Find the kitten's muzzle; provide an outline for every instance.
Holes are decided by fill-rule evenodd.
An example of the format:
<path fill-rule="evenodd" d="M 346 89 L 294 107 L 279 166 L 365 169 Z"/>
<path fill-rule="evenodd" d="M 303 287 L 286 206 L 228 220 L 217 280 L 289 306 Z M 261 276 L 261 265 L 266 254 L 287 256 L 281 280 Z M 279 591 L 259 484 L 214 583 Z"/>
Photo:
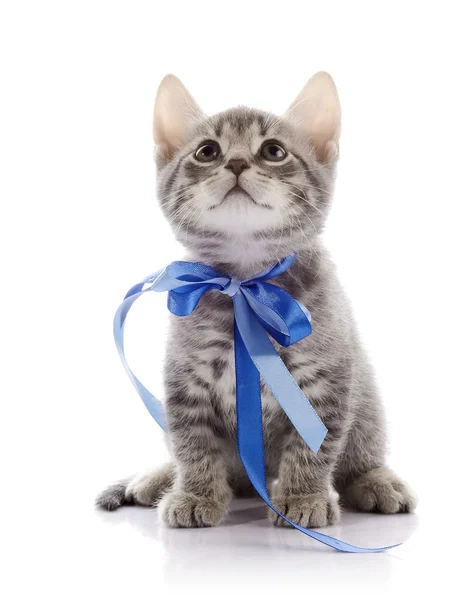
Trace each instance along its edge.
<path fill-rule="evenodd" d="M 257 204 L 256 203 L 250 194 L 243 188 L 237 183 L 224 195 L 223 201 L 227 199 L 229 195 L 230 195 L 236 192 L 240 194 L 240 195 L 249 199 L 250 200 L 255 204 Z"/>

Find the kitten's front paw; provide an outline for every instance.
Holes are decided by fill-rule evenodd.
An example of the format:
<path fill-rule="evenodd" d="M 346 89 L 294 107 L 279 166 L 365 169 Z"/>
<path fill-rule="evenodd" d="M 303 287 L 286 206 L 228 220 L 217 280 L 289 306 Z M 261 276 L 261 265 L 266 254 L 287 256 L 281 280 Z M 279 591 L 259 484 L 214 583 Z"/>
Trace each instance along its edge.
<path fill-rule="evenodd" d="M 417 502 L 417 498 L 410 488 L 395 475 L 389 468 L 384 466 L 370 471 L 361 476 L 343 491 L 341 495 L 345 504 L 363 511 L 372 512 L 379 512 L 387 514 L 392 514 L 402 512 L 411 512 L 416 508 Z"/>
<path fill-rule="evenodd" d="M 187 492 L 181 491 L 174 491 L 167 494 L 162 500 L 159 506 L 161 517 L 164 523 L 171 527 L 178 528 L 206 527 L 218 525 L 227 513 L 227 503 L 208 497 L 199 497 Z"/>
<path fill-rule="evenodd" d="M 336 523 L 340 517 L 340 509 L 337 501 L 326 494 L 318 494 L 287 496 L 277 495 L 273 497 L 272 502 L 277 509 L 291 521 L 303 527 L 322 527 Z M 286 521 L 270 509 L 269 517 L 275 526 L 291 527 Z"/>

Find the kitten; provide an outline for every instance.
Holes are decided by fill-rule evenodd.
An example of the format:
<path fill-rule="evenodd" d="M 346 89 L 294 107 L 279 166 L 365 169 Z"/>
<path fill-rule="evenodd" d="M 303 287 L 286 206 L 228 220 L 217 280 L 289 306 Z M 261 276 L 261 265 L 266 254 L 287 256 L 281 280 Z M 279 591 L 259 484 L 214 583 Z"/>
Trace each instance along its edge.
<path fill-rule="evenodd" d="M 177 237 L 189 251 L 186 259 L 205 263 L 241 278 L 248 277 L 295 251 L 298 257 L 288 271 L 273 281 L 303 303 L 313 315 L 313 334 L 288 349 L 275 345 L 284 362 L 330 431 L 316 457 L 306 446 L 267 388 L 262 382 L 267 474 L 273 503 L 289 519 L 306 527 L 322 527 L 336 522 L 341 513 L 334 489 L 343 503 L 361 510 L 394 513 L 414 510 L 416 499 L 408 487 L 385 465 L 385 427 L 383 411 L 368 364 L 360 344 L 350 308 L 320 238 L 331 201 L 340 130 L 340 105 L 333 79 L 324 72 L 314 76 L 282 117 L 241 106 L 207 118 L 179 80 L 170 74 L 161 83 L 155 105 L 154 124 L 159 202 Z M 233 342 L 233 310 L 231 298 L 212 291 L 204 295 L 193 315 L 181 318 L 173 316 L 165 364 L 165 380 L 168 440 L 174 461 L 157 470 L 111 486 L 97 498 L 98 506 L 112 511 L 125 503 L 159 507 L 163 522 L 172 527 L 216 526 L 225 516 L 232 496 L 252 495 L 254 491 L 239 461 L 236 444 L 235 389 Z M 275 525 L 288 525 L 270 509 L 270 518 Z"/>

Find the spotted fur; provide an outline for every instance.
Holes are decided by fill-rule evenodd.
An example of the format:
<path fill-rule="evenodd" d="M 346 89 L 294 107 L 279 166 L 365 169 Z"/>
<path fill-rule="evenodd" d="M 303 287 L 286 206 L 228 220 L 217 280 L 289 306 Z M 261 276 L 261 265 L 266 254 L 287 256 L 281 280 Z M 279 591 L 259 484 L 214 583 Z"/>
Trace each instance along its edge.
<path fill-rule="evenodd" d="M 276 346 L 284 362 L 330 431 L 316 457 L 307 447 L 262 381 L 262 392 L 267 478 L 274 483 L 272 501 L 289 517 L 304 526 L 321 526 L 337 521 L 340 510 L 332 490 L 337 490 L 342 500 L 361 509 L 393 512 L 413 510 L 415 502 L 412 492 L 385 467 L 385 427 L 383 411 L 371 370 L 360 344 L 351 309 L 320 238 L 332 196 L 337 153 L 333 147 L 324 161 L 290 111 L 282 117 L 241 106 L 208 118 L 199 113 L 191 123 L 178 149 L 158 159 L 158 200 L 178 239 L 187 249 L 187 259 L 204 262 L 239 277 L 247 277 L 294 251 L 298 256 L 288 271 L 273 281 L 310 309 L 313 320 L 313 334 L 289 348 Z M 97 503 L 106 510 L 131 502 L 153 506 L 162 497 L 160 508 L 163 520 L 171 526 L 186 527 L 216 525 L 225 515 L 232 495 L 250 494 L 254 492 L 240 464 L 236 444 L 235 387 L 232 300 L 214 291 L 206 292 L 192 316 L 172 318 L 165 363 L 165 381 L 168 436 L 173 462 L 157 473 L 143 475 L 103 493 Z M 279 140 L 288 154 L 281 163 L 267 162 L 260 153 L 261 145 L 268 140 Z M 222 152 L 212 163 L 197 162 L 194 151 L 208 139 L 218 143 Z M 249 166 L 238 178 L 242 190 L 226 196 L 237 177 L 226 167 L 232 158 L 244 159 Z M 271 518 L 276 525 L 286 524 L 272 512 Z"/>

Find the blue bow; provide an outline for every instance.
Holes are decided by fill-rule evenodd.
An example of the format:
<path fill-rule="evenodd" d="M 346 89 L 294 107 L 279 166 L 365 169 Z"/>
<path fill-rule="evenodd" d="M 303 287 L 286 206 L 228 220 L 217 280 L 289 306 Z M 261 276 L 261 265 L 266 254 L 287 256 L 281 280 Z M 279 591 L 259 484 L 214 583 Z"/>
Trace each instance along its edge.
<path fill-rule="evenodd" d="M 290 255 L 274 266 L 244 281 L 229 276 L 201 263 L 175 262 L 131 288 L 116 313 L 114 320 L 114 337 L 122 363 L 148 410 L 161 427 L 166 430 L 165 414 L 162 403 L 150 393 L 130 369 L 125 357 L 123 340 L 125 319 L 133 303 L 143 294 L 150 291 L 163 292 L 168 291 L 168 309 L 175 315 L 180 317 L 192 314 L 205 291 L 214 290 L 232 297 L 234 309 L 234 333 L 236 384 L 236 405 L 238 449 L 241 461 L 252 484 L 264 501 L 282 518 L 294 527 L 313 538 L 338 550 L 349 552 L 379 552 L 388 548 L 360 548 L 315 531 L 299 526 L 280 513 L 271 503 L 266 486 L 260 379 L 262 377 L 300 435 L 313 452 L 317 453 L 327 433 L 327 429 L 287 369 L 268 338 L 267 332 L 282 346 L 291 346 L 311 333 L 310 315 L 305 307 L 282 289 L 267 282 L 285 271 L 294 263 L 295 255 Z"/>

